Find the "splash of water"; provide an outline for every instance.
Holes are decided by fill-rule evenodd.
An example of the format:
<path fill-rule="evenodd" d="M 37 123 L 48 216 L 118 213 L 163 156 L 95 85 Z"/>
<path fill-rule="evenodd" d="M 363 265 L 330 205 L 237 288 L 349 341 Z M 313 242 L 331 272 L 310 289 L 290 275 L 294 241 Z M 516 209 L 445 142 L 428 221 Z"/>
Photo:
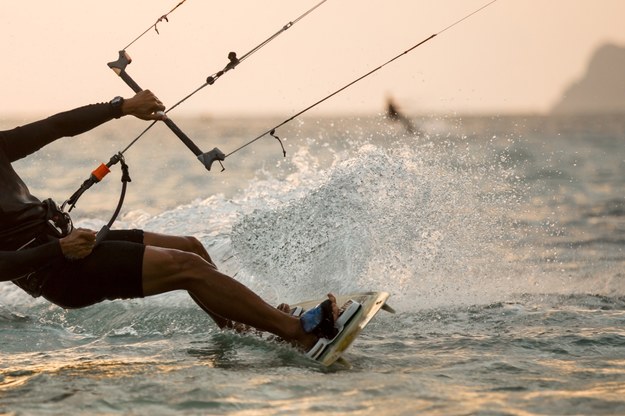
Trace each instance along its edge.
<path fill-rule="evenodd" d="M 329 291 L 388 290 L 408 303 L 432 304 L 489 301 L 491 296 L 501 299 L 501 292 L 509 293 L 520 286 L 510 284 L 512 270 L 507 261 L 515 257 L 511 243 L 516 239 L 512 217 L 519 200 L 512 172 L 499 162 L 488 165 L 473 159 L 456 143 L 428 143 L 418 146 L 412 143 L 388 147 L 370 144 L 362 145 L 354 156 L 338 161 L 306 188 L 310 191 L 277 205 L 263 207 L 240 217 L 232 229 L 232 247 L 247 273 L 271 282 L 279 296 L 291 300 L 323 295 Z"/>

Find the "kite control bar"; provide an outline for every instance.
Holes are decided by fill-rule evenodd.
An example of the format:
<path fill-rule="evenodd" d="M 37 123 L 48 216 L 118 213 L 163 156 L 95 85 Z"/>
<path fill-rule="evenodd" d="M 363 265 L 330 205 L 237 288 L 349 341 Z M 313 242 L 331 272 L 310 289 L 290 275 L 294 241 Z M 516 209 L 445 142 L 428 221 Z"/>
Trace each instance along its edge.
<path fill-rule="evenodd" d="M 202 152 L 196 144 L 169 118 L 162 120 L 167 126 L 196 156 L 201 163 L 210 171 L 213 161 L 225 161 L 225 154 L 216 148 L 208 152 Z M 108 65 L 135 93 L 141 92 L 142 88 L 134 81 L 126 71 L 126 67 L 133 61 L 125 50 L 119 51 L 119 59 L 113 62 L 109 62 Z"/>

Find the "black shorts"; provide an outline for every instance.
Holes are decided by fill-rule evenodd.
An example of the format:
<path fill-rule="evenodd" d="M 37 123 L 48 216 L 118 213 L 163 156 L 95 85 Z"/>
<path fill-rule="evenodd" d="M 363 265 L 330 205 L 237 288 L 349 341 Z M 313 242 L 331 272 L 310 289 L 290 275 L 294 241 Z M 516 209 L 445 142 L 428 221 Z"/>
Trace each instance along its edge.
<path fill-rule="evenodd" d="M 88 306 L 106 300 L 134 298 L 143 297 L 142 278 L 142 265 L 145 248 L 142 230 L 110 230 L 106 237 L 93 251 L 90 255 L 82 259 L 74 260 L 64 259 L 42 271 L 45 276 L 37 276 L 44 279 L 41 295 L 46 299 L 64 308 L 78 308 Z"/>

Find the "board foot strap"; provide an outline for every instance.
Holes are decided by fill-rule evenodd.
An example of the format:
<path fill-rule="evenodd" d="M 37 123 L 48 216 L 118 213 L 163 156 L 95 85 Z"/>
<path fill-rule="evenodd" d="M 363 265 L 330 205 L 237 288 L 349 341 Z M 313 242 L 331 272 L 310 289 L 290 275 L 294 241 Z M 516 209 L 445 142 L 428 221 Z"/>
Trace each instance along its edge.
<path fill-rule="evenodd" d="M 344 306 L 344 310 L 337 320 L 335 326 L 338 330 L 337 335 L 331 339 L 324 338 L 320 338 L 317 342 L 306 354 L 307 357 L 316 360 L 323 354 L 327 347 L 333 343 L 341 334 L 343 330 L 357 313 L 361 309 L 362 305 L 356 301 L 350 300 Z"/>

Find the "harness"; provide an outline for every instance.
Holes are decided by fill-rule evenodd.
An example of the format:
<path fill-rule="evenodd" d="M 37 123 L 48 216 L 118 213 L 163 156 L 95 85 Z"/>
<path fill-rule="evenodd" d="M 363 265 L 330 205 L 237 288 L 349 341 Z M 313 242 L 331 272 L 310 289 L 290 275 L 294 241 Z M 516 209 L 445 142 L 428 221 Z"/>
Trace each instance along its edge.
<path fill-rule="evenodd" d="M 42 204 L 46 212 L 45 224 L 41 233 L 24 244 L 15 251 L 18 251 L 39 246 L 64 237 L 70 234 L 73 229 L 73 224 L 71 218 L 68 213 L 65 212 L 50 198 L 43 201 Z M 12 282 L 34 297 L 39 297 L 47 279 L 41 272 L 51 265 L 46 265 L 40 269 L 12 280 Z"/>

